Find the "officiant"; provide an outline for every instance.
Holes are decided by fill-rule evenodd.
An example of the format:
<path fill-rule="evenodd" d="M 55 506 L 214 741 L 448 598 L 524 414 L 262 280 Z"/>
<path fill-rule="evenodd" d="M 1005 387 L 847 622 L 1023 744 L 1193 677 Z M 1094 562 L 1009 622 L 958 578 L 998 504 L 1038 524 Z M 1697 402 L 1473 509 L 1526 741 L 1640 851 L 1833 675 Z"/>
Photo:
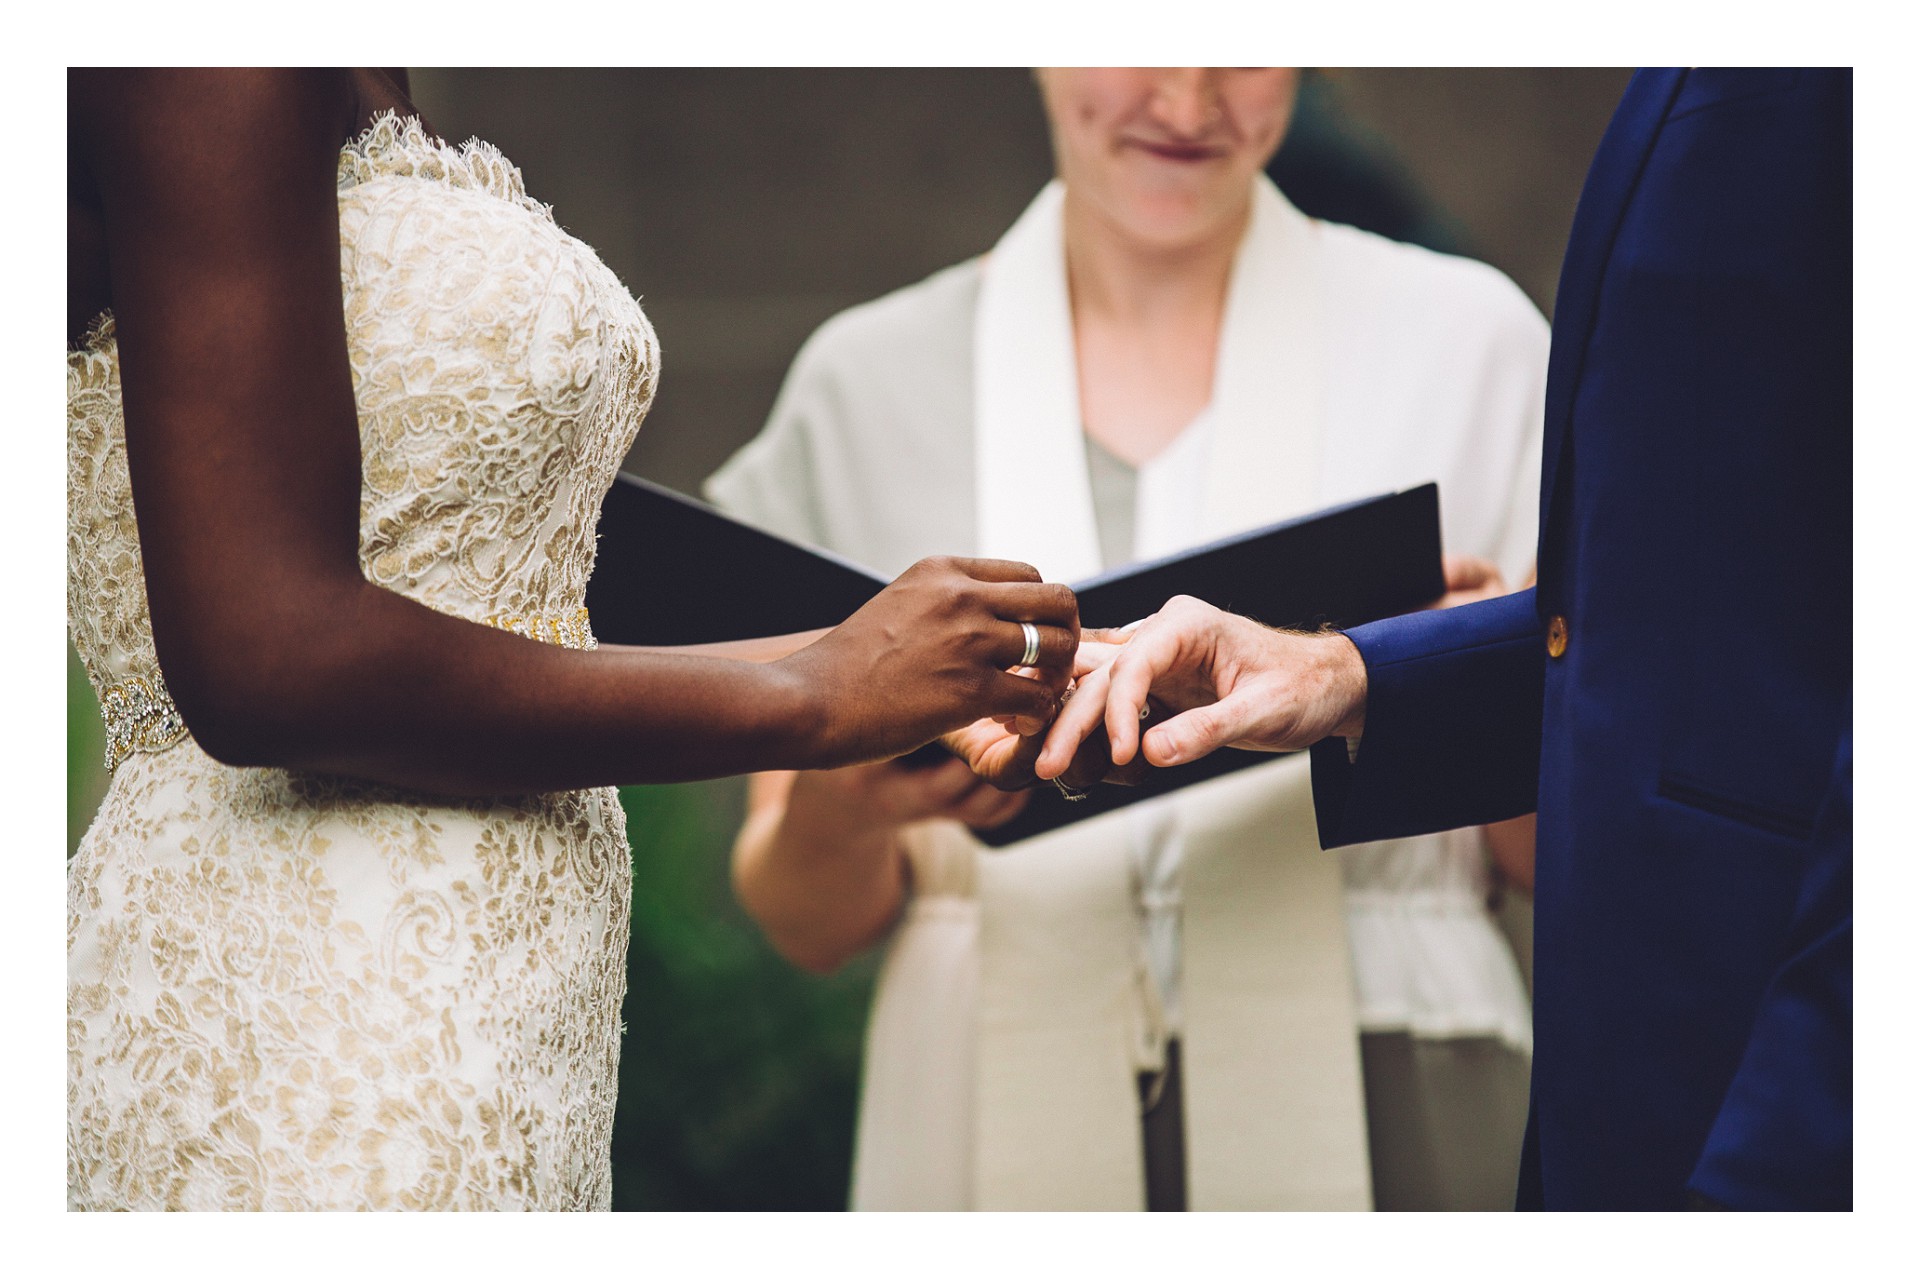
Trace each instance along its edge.
<path fill-rule="evenodd" d="M 1284 758 L 990 853 L 968 831 L 1008 821 L 1024 800 L 978 784 L 962 763 L 757 776 L 734 858 L 739 897 L 784 955 L 822 972 L 879 942 L 888 945 L 868 1031 L 851 1202 L 861 1209 L 1510 1208 L 1526 1111 L 1531 1025 L 1522 975 L 1486 904 L 1497 867 L 1525 883 L 1531 851 L 1523 832 L 1466 830 L 1321 853 L 1304 758 Z M 833 318 L 800 351 L 764 431 L 709 480 L 708 496 L 735 515 L 891 574 L 929 553 L 1009 556 L 1066 581 L 1348 500 L 1438 480 L 1452 604 L 1520 586 L 1534 550 L 1547 324 L 1518 288 L 1492 268 L 1306 217 L 1261 172 L 1288 130 L 1300 76 L 1289 68 L 1079 68 L 1037 72 L 1058 173 L 990 252 Z"/>

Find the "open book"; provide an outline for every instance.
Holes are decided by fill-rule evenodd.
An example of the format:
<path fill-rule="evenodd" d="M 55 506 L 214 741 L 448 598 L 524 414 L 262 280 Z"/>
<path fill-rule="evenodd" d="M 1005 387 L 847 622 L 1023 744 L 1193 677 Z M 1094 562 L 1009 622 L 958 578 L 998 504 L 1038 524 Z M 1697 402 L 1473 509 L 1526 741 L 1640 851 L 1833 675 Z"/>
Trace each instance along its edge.
<path fill-rule="evenodd" d="M 608 643 L 668 646 L 753 638 L 837 625 L 884 587 L 890 579 L 839 556 L 767 533 L 669 489 L 623 473 L 609 490 L 602 509 L 598 558 L 586 597 L 595 635 Z M 1173 595 L 1186 594 L 1272 625 L 1299 628 L 1355 625 L 1419 608 L 1444 593 L 1437 485 L 1428 485 L 1337 506 L 1074 583 L 1084 627 L 1119 626 L 1150 615 Z M 1270 759 L 1265 753 L 1222 750 L 1204 760 L 1149 774 L 1139 787 L 1099 786 L 1074 803 L 1044 786 L 1012 822 L 978 836 L 995 848 Z"/>

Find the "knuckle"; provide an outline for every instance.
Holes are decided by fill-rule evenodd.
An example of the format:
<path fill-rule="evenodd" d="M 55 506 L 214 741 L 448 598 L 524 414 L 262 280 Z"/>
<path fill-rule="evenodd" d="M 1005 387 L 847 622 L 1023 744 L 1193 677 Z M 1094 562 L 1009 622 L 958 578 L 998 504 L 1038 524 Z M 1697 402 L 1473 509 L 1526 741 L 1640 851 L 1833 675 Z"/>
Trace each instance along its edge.
<path fill-rule="evenodd" d="M 1188 595 L 1182 595 L 1169 602 L 1169 606 L 1165 611 L 1172 616 L 1183 621 L 1198 619 L 1212 611 L 1211 606 L 1201 599 Z"/>

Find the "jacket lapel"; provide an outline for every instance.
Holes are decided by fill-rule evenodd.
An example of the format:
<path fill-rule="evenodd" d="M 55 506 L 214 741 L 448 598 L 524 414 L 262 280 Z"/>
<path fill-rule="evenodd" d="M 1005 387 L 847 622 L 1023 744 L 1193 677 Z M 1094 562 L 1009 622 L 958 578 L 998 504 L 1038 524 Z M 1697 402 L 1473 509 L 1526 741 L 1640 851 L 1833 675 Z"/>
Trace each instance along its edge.
<path fill-rule="evenodd" d="M 1546 395 L 1540 525 L 1543 544 L 1549 533 L 1559 468 L 1601 286 L 1622 218 L 1669 106 L 1686 74 L 1682 69 L 1636 71 L 1619 104 L 1593 160 L 1575 215 L 1556 296 Z"/>

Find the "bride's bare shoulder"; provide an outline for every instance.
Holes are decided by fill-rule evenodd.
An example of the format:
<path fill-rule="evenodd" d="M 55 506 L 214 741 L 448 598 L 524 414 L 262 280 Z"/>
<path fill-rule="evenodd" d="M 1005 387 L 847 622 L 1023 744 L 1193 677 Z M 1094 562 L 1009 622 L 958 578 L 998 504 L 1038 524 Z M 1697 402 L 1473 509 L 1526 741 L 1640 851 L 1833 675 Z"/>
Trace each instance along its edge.
<path fill-rule="evenodd" d="M 355 124 L 357 97 L 352 76 L 344 71 L 303 69 L 71 69 L 68 78 L 68 341 L 90 318 L 117 306 L 108 247 L 161 232 L 193 236 L 195 219 L 175 197 L 191 192 L 195 201 L 246 200 L 247 193 L 283 183 L 290 172 L 310 173 L 323 190 L 330 190 L 337 149 Z"/>
<path fill-rule="evenodd" d="M 289 139 L 323 123 L 341 140 L 351 124 L 357 95 L 352 74 L 342 69 L 280 68 L 139 69 L 70 69 L 68 83 L 68 119 L 77 143 L 92 156 L 140 143 L 180 148 L 243 145 L 251 137 Z"/>

